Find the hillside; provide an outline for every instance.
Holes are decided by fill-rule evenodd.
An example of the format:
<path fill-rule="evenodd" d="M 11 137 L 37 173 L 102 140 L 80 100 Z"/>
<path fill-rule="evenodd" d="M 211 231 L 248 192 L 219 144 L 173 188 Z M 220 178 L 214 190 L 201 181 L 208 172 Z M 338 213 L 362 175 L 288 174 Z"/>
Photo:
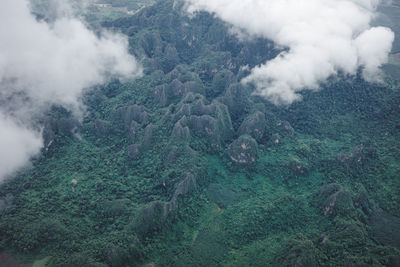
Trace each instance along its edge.
<path fill-rule="evenodd" d="M 284 49 L 265 39 L 238 40 L 223 21 L 205 12 L 191 18 L 169 0 L 162 0 L 131 15 L 90 21 L 94 25 L 128 35 L 130 52 L 139 59 L 144 67 L 144 75 L 132 81 L 114 80 L 86 91 L 83 99 L 88 112 L 81 122 L 66 109 L 56 105 L 42 118 L 44 145 L 41 154 L 32 160 L 32 167 L 25 169 L 0 186 L 0 251 L 26 264 L 45 258 L 49 266 L 177 266 L 400 266 L 400 79 L 387 75 L 383 84 L 366 83 L 359 73 L 355 76 L 340 75 L 323 84 L 321 90 L 302 92 L 302 100 L 289 105 L 275 105 L 259 96 L 253 95 L 254 87 L 240 82 L 249 73 L 249 69 L 277 56 Z"/>

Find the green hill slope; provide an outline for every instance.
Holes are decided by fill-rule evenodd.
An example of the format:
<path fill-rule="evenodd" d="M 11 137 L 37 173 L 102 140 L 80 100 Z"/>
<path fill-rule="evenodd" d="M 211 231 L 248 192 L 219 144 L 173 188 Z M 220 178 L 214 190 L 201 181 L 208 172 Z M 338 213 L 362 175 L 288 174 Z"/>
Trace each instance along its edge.
<path fill-rule="evenodd" d="M 238 41 L 224 24 L 210 15 L 203 13 L 191 19 L 173 6 L 173 1 L 161 1 L 130 16 L 103 22 L 104 27 L 120 31 L 129 36 L 131 52 L 141 59 L 145 69 L 145 76 L 132 82 L 112 81 L 89 91 L 83 98 L 89 113 L 80 124 L 62 107 L 53 107 L 46 118 L 44 132 L 45 146 L 42 155 L 33 160 L 33 168 L 23 171 L 0 187 L 0 249 L 25 262 L 52 256 L 48 262 L 52 266 L 141 266 L 151 263 L 157 266 L 398 266 L 400 259 L 400 191 L 400 104 L 399 82 L 391 78 L 383 85 L 368 84 L 359 77 L 337 79 L 328 82 L 321 91 L 304 93 L 302 101 L 288 106 L 275 106 L 261 98 L 251 95 L 253 88 L 241 84 L 239 80 L 247 74 L 242 65 L 254 66 L 276 56 L 281 50 L 266 40 Z"/>

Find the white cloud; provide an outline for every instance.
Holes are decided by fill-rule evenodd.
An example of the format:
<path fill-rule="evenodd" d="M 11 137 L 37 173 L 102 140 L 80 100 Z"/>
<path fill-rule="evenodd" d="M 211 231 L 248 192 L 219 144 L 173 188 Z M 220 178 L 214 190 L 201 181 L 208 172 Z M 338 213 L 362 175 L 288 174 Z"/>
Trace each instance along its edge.
<path fill-rule="evenodd" d="M 314 90 L 319 88 L 319 84 L 339 72 L 351 75 L 355 74 L 359 67 L 364 68 L 363 77 L 369 81 L 380 81 L 379 67 L 387 61 L 387 56 L 391 48 L 394 37 L 393 33 L 390 29 L 381 27 L 371 28 L 370 24 L 374 17 L 379 0 L 185 0 L 187 10 L 191 13 L 198 11 L 206 11 L 214 14 L 234 27 L 254 37 L 264 37 L 272 40 L 278 45 L 290 49 L 274 59 L 252 69 L 250 75 L 242 81 L 246 83 L 253 83 L 256 87 L 256 93 L 277 104 L 289 104 L 301 98 L 299 92 L 303 90 Z"/>
<path fill-rule="evenodd" d="M 56 19 L 52 25 L 45 22 L 39 22 L 31 15 L 25 0 L 3 0 L 0 9 L 0 20 L 1 24 L 0 31 L 1 40 L 0 45 L 0 81 L 17 78 L 16 83 L 8 88 L 2 88 L 3 94 L 6 89 L 14 93 L 16 89 L 23 91 L 38 103 L 49 101 L 70 106 L 78 107 L 79 103 L 77 101 L 83 89 L 105 81 L 109 74 L 125 77 L 135 76 L 140 73 L 140 69 L 134 58 L 127 53 L 127 40 L 123 35 L 105 33 L 99 38 L 92 32 L 78 19 L 66 17 Z"/>
<path fill-rule="evenodd" d="M 361 33 L 355 40 L 355 44 L 358 50 L 360 56 L 359 60 L 359 64 L 364 67 L 363 72 L 363 76 L 365 80 L 370 81 L 380 81 L 382 77 L 379 68 L 382 64 L 382 62 L 388 62 L 388 55 L 392 47 L 387 44 L 394 42 L 393 41 L 393 35 L 391 31 L 387 28 L 381 27 L 375 27 Z"/>
<path fill-rule="evenodd" d="M 42 145 L 42 141 L 40 135 L 36 132 L 16 123 L 14 119 L 7 118 L 0 114 L 0 149 L 1 147 L 0 156 L 0 181 L 8 175 L 13 174 L 18 169 L 24 166 L 29 162 L 30 158 L 38 153 Z"/>
<path fill-rule="evenodd" d="M 70 11 L 57 13 L 62 15 L 49 22 L 39 21 L 31 14 L 27 0 L 2 0 L 0 4 L 0 116 L 1 130 L 4 138 L 10 144 L 20 143 L 25 145 L 15 146 L 15 155 L 19 155 L 21 160 L 14 165 L 10 158 L 10 168 L 6 168 L 8 151 L 1 146 L 0 158 L 5 160 L 0 167 L 0 181 L 11 170 L 21 166 L 21 162 L 27 163 L 30 156 L 37 152 L 37 131 L 32 130 L 32 122 L 37 115 L 53 104 L 63 105 L 78 114 L 83 110 L 80 101 L 81 94 L 84 89 L 105 82 L 110 76 L 122 78 L 134 78 L 141 74 L 141 68 L 133 56 L 128 53 L 128 42 L 126 37 L 120 34 L 104 32 L 99 36 L 87 28 L 82 21 L 72 16 Z M 11 133 L 15 133 L 15 139 L 11 140 Z"/>

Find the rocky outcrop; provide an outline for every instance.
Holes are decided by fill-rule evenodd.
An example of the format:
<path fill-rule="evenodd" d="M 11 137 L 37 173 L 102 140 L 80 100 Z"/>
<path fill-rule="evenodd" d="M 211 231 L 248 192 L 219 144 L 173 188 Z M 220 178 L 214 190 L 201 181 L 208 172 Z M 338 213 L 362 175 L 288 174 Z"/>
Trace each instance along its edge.
<path fill-rule="evenodd" d="M 116 116 L 123 121 L 125 131 L 129 131 L 130 130 L 133 122 L 140 124 L 144 124 L 144 125 L 148 123 L 149 119 L 148 113 L 146 112 L 144 107 L 134 104 L 127 106 L 118 108 L 116 111 Z"/>
<path fill-rule="evenodd" d="M 193 129 L 194 133 L 200 136 L 207 138 L 209 144 L 212 149 L 218 150 L 223 142 L 230 139 L 233 134 L 233 129 L 231 119 L 228 111 L 225 105 L 218 102 L 214 102 L 209 105 L 204 105 L 200 101 L 192 108 L 192 115 L 189 120 L 190 120 L 190 128 Z"/>
<path fill-rule="evenodd" d="M 150 31 L 142 35 L 143 36 L 138 36 L 138 41 L 140 45 L 140 51 L 142 55 L 144 55 L 149 58 L 152 58 L 154 55 L 161 54 L 162 50 L 162 43 L 160 34 L 156 32 Z"/>
<path fill-rule="evenodd" d="M 109 133 L 110 129 L 110 124 L 108 122 L 98 119 L 96 119 L 94 124 L 94 128 L 96 136 L 100 137 L 105 136 Z"/>
<path fill-rule="evenodd" d="M 221 132 L 219 128 L 216 120 L 212 117 L 208 115 L 196 116 L 195 115 L 190 117 L 190 126 L 196 134 L 200 136 L 205 137 L 208 139 L 208 144 L 213 148 L 217 150 L 221 142 L 220 132 Z"/>
<path fill-rule="evenodd" d="M 135 159 L 139 158 L 140 155 L 144 152 L 150 149 L 153 143 L 153 137 L 154 127 L 152 124 L 148 124 L 150 125 L 147 125 L 143 132 L 143 136 L 141 140 L 141 142 L 127 146 L 127 153 L 130 158 Z"/>
<path fill-rule="evenodd" d="M 175 123 L 181 121 L 180 125 L 174 125 L 175 130 L 181 129 L 178 127 L 183 127 L 184 129 L 187 126 L 192 134 L 201 137 L 206 138 L 208 146 L 214 151 L 220 149 L 222 143 L 230 139 L 233 135 L 233 128 L 229 112 L 226 106 L 217 101 L 208 104 L 204 96 L 197 94 L 189 93 L 181 102 L 175 110 L 167 115 L 166 120 L 171 120 Z M 186 133 L 187 135 L 187 130 L 185 129 Z"/>
<path fill-rule="evenodd" d="M 337 184 L 328 184 L 320 189 L 318 192 L 318 196 L 319 200 L 318 199 L 319 206 L 324 216 L 331 216 L 333 217 L 338 215 L 341 216 L 351 216 L 355 210 L 352 197 L 349 191 L 344 189 L 341 185 Z"/>
<path fill-rule="evenodd" d="M 165 83 L 158 86 L 154 88 L 153 94 L 155 101 L 161 106 L 167 106 L 174 103 L 178 103 L 180 101 L 189 93 L 194 93 L 205 94 L 204 86 L 201 80 L 197 74 L 190 72 L 183 66 L 179 66 L 167 74 L 164 80 Z"/>
<path fill-rule="evenodd" d="M 161 106 L 167 106 L 171 104 L 171 103 L 175 103 L 179 102 L 182 98 L 182 97 L 186 95 L 187 91 L 185 90 L 187 89 L 182 82 L 177 79 L 176 79 L 171 82 L 172 83 L 160 85 L 156 87 L 153 94 L 154 94 L 155 101 Z"/>
<path fill-rule="evenodd" d="M 184 177 L 182 181 L 178 184 L 170 201 L 166 202 L 162 201 L 153 201 L 145 208 L 140 212 L 136 222 L 136 228 L 139 233 L 144 234 L 156 229 L 160 229 L 167 220 L 178 210 L 179 206 L 179 198 L 183 197 L 191 192 L 196 189 L 196 182 L 195 178 L 192 174 L 188 173 Z"/>
<path fill-rule="evenodd" d="M 293 128 L 289 122 L 287 121 L 278 121 L 276 124 L 276 128 L 279 134 L 283 136 L 293 136 L 295 132 Z"/>
<path fill-rule="evenodd" d="M 61 135 L 65 135 L 69 136 L 76 132 L 79 127 L 81 126 L 80 122 L 76 119 L 72 118 L 62 118 L 56 121 L 56 133 Z"/>
<path fill-rule="evenodd" d="M 282 137 L 277 133 L 276 133 L 272 135 L 271 138 L 272 143 L 276 145 L 280 144 L 282 141 L 281 142 Z"/>
<path fill-rule="evenodd" d="M 168 91 L 167 91 L 169 100 L 170 99 L 179 99 L 183 97 L 186 93 L 185 87 L 183 83 L 179 80 L 178 79 L 174 79 L 168 86 Z"/>
<path fill-rule="evenodd" d="M 202 83 L 200 79 L 200 81 L 196 80 L 197 81 L 188 81 L 184 83 L 185 91 L 187 92 L 191 92 L 197 94 L 205 95 L 205 91 L 203 83 Z"/>
<path fill-rule="evenodd" d="M 132 159 L 138 159 L 142 151 L 141 150 L 141 144 L 132 144 L 127 147 L 127 155 Z"/>
<path fill-rule="evenodd" d="M 269 142 L 273 145 L 279 145 L 284 144 L 287 142 L 291 142 L 289 141 L 294 139 L 295 134 L 295 130 L 294 129 L 288 121 L 281 120 L 277 120 L 275 116 L 272 114 L 267 112 L 265 117 L 267 122 L 268 127 L 264 129 L 266 129 L 266 136 L 269 136 Z"/>
<path fill-rule="evenodd" d="M 211 86 L 207 95 L 212 96 L 210 97 L 215 97 L 225 92 L 225 91 L 231 83 L 235 82 L 236 77 L 235 76 L 231 71 L 225 69 L 216 73 L 213 78 Z"/>
<path fill-rule="evenodd" d="M 234 83 L 229 86 L 226 90 L 224 95 L 223 96 L 219 98 L 219 101 L 227 106 L 232 117 L 233 118 L 239 118 L 241 114 L 244 114 L 246 110 L 250 105 L 249 97 L 250 93 L 248 93 L 245 89 L 242 84 L 238 83 Z"/>
<path fill-rule="evenodd" d="M 188 173 L 187 173 L 184 178 L 182 182 L 179 183 L 175 191 L 171 201 L 174 202 L 176 202 L 177 201 L 179 197 L 184 196 L 192 191 L 196 188 L 196 182 L 195 178 L 192 174 Z"/>
<path fill-rule="evenodd" d="M 260 142 L 264 135 L 266 126 L 266 121 L 264 113 L 260 112 L 261 111 L 256 111 L 256 112 L 252 114 L 245 118 L 240 127 L 238 130 L 238 134 L 241 135 L 246 135 L 244 134 L 251 136 L 256 140 Z"/>
<path fill-rule="evenodd" d="M 183 83 L 185 83 L 189 81 L 201 82 L 201 80 L 198 74 L 194 72 L 189 71 L 189 67 L 185 65 L 177 65 L 172 71 L 165 75 L 165 79 L 164 80 L 169 83 L 170 82 L 176 79 L 182 82 Z"/>
<path fill-rule="evenodd" d="M 172 131 L 171 138 L 174 142 L 179 142 L 188 143 L 190 140 L 190 130 L 188 126 L 185 125 L 187 125 L 187 121 L 186 116 L 183 116 L 182 119 L 175 123 L 174 127 Z"/>
<path fill-rule="evenodd" d="M 47 151 L 53 143 L 55 139 L 56 135 L 68 136 L 72 136 L 73 134 L 77 132 L 81 125 L 79 121 L 77 119 L 71 118 L 62 118 L 58 119 L 58 120 L 51 117 L 47 117 L 44 121 L 44 126 L 42 134 L 44 142 L 44 147 L 45 151 Z"/>
<path fill-rule="evenodd" d="M 167 105 L 169 102 L 167 92 L 167 85 L 165 84 L 163 84 L 156 87 L 155 88 L 153 92 L 153 96 L 156 103 L 161 106 L 167 106 Z"/>
<path fill-rule="evenodd" d="M 46 119 L 42 134 L 44 145 L 44 150 L 47 151 L 48 151 L 54 141 L 56 133 L 56 124 L 54 119 L 50 117 Z"/>
<path fill-rule="evenodd" d="M 376 158 L 376 149 L 370 146 L 367 146 L 361 145 L 356 147 L 355 147 L 351 153 L 339 155 L 336 160 L 339 164 L 346 165 L 352 165 L 361 164 L 366 161 L 372 159 Z"/>
<path fill-rule="evenodd" d="M 166 45 L 163 52 L 164 56 L 161 61 L 162 68 L 165 73 L 169 72 L 170 71 L 178 64 L 180 60 L 179 55 L 175 46 L 174 46 L 170 44 Z"/>
<path fill-rule="evenodd" d="M 188 126 L 188 121 L 185 115 L 180 120 L 176 122 L 174 126 L 168 143 L 163 152 L 163 162 L 166 167 L 172 164 L 179 164 L 182 166 L 193 166 L 196 159 L 196 153 L 189 145 L 191 138 L 191 132 Z"/>
<path fill-rule="evenodd" d="M 193 167 L 196 161 L 196 156 L 197 158 L 196 152 L 192 149 L 186 144 L 180 145 L 172 143 L 168 145 L 164 151 L 163 159 L 163 163 L 165 167 L 169 167 L 173 164 L 177 164 L 177 163 L 181 164 L 182 167 L 185 166 L 189 168 Z"/>
<path fill-rule="evenodd" d="M 248 166 L 253 164 L 257 161 L 258 155 L 258 148 L 257 143 L 251 136 L 247 135 L 243 135 L 231 143 L 228 147 L 227 153 L 230 160 L 235 163 L 244 166 Z"/>
<path fill-rule="evenodd" d="M 132 121 L 130 125 L 130 127 L 128 131 L 128 133 L 131 138 L 134 142 L 138 139 L 140 130 L 142 129 L 140 125 L 140 124 L 135 121 Z"/>
<path fill-rule="evenodd" d="M 146 126 L 144 130 L 143 141 L 142 139 L 141 146 L 142 150 L 149 150 L 153 143 L 154 131 L 154 126 L 151 124 L 150 124 Z"/>

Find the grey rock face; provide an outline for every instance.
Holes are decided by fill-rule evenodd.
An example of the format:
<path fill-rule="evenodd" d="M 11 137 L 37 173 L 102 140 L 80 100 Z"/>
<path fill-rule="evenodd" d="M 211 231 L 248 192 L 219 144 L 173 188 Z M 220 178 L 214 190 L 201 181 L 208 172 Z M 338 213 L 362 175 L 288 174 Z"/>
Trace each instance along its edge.
<path fill-rule="evenodd" d="M 191 114 L 194 115 L 200 116 L 203 115 L 212 115 L 216 110 L 216 103 L 208 105 L 206 104 L 206 100 L 204 97 L 200 97 L 194 101 L 193 102 L 191 106 Z"/>
<path fill-rule="evenodd" d="M 176 79 L 182 82 L 183 83 L 185 83 L 189 81 L 193 81 L 197 82 L 202 83 L 200 78 L 198 74 L 190 71 L 188 66 L 184 65 L 178 65 L 170 72 L 166 75 L 165 74 L 165 79 L 168 83 Z"/>
<path fill-rule="evenodd" d="M 183 83 L 179 80 L 178 79 L 174 79 L 171 83 L 167 84 L 160 85 L 156 87 L 153 93 L 155 101 L 161 106 L 167 106 L 171 104 L 172 103 L 176 103 L 180 101 L 186 94 L 187 93 L 186 88 Z"/>
<path fill-rule="evenodd" d="M 73 134 L 81 125 L 77 119 L 72 118 L 66 119 L 68 118 L 62 118 L 58 120 L 57 121 L 57 133 L 63 135 L 69 136 Z"/>
<path fill-rule="evenodd" d="M 208 104 L 204 96 L 198 94 L 188 93 L 174 112 L 174 114 L 170 114 L 173 123 L 185 118 L 185 125 L 180 124 L 183 127 L 188 126 L 191 134 L 206 138 L 208 141 L 209 147 L 213 150 L 218 150 L 222 143 L 233 137 L 233 128 L 229 112 L 226 106 L 217 101 Z"/>
<path fill-rule="evenodd" d="M 178 142 L 183 142 L 188 143 L 190 140 L 190 131 L 188 126 L 182 126 L 183 123 L 181 121 L 185 121 L 187 117 L 183 117 L 183 120 L 182 119 L 176 123 L 172 131 L 171 138 L 173 141 Z"/>
<path fill-rule="evenodd" d="M 179 65 L 173 70 L 167 74 L 164 80 L 165 83 L 156 87 L 155 88 L 153 94 L 155 101 L 161 106 L 167 106 L 174 103 L 177 103 L 183 99 L 190 92 L 194 93 L 205 94 L 204 86 L 201 80 L 197 74 L 192 72 L 188 71 L 187 67 Z"/>
<path fill-rule="evenodd" d="M 141 127 L 140 127 L 139 123 L 135 122 L 137 121 L 132 121 L 129 129 L 129 135 L 132 139 L 133 140 L 135 141 L 137 139 L 138 135 L 138 133 Z"/>
<path fill-rule="evenodd" d="M 148 114 L 143 106 L 141 106 L 134 104 L 135 105 L 130 105 L 125 107 L 121 107 L 116 110 L 116 116 L 123 120 L 125 129 L 129 131 L 132 121 L 134 121 L 140 124 L 146 124 L 148 121 Z"/>
<path fill-rule="evenodd" d="M 51 117 L 47 117 L 45 120 L 44 125 L 43 133 L 42 133 L 44 141 L 44 148 L 46 152 L 50 147 L 54 141 L 56 135 L 71 136 L 75 133 L 77 132 L 81 125 L 79 121 L 77 119 L 71 118 L 61 118 L 57 120 Z"/>
<path fill-rule="evenodd" d="M 218 129 L 216 128 L 218 128 L 216 120 L 212 117 L 208 115 L 203 115 L 199 116 L 193 115 L 190 118 L 190 125 L 193 130 L 194 131 L 200 135 L 205 136 L 215 137 L 217 139 L 219 138 L 217 133 Z"/>
<path fill-rule="evenodd" d="M 188 173 L 187 173 L 183 181 L 179 183 L 174 193 L 173 197 L 171 201 L 177 201 L 177 200 L 179 196 L 183 196 L 189 193 L 195 189 L 196 187 L 196 182 L 195 178 L 192 174 Z"/>
<path fill-rule="evenodd" d="M 257 143 L 251 136 L 247 135 L 242 135 L 244 136 L 241 136 L 230 144 L 227 151 L 228 156 L 232 162 L 233 162 L 240 165 L 247 166 L 255 163 L 257 159 L 258 155 L 258 148 Z"/>
<path fill-rule="evenodd" d="M 139 144 L 134 144 L 127 147 L 127 153 L 130 158 L 135 159 L 139 158 L 140 155 L 142 150 L 141 149 L 141 145 Z"/>
<path fill-rule="evenodd" d="M 97 136 L 104 136 L 108 134 L 110 129 L 110 126 L 108 122 L 100 120 L 101 119 L 96 119 L 95 123 L 94 124 L 95 131 Z"/>
<path fill-rule="evenodd" d="M 138 231 L 144 234 L 154 229 L 161 228 L 165 221 L 177 211 L 179 207 L 179 197 L 182 197 L 195 190 L 196 186 L 196 182 L 195 177 L 191 174 L 187 173 L 182 180 L 178 185 L 171 200 L 167 202 L 161 201 L 154 201 L 150 203 L 147 207 L 143 209 L 139 215 L 138 219 L 137 224 Z"/>
<path fill-rule="evenodd" d="M 272 135 L 271 138 L 272 142 L 275 144 L 280 144 L 281 142 L 281 136 L 277 133 L 276 133 Z"/>
<path fill-rule="evenodd" d="M 192 149 L 186 144 L 182 145 L 175 145 L 174 143 L 170 143 L 165 149 L 163 154 L 163 162 L 165 167 L 169 166 L 172 164 L 176 163 L 181 160 L 185 161 L 185 165 L 189 167 L 191 167 L 195 164 L 196 158 L 196 152 Z"/>
<path fill-rule="evenodd" d="M 224 92 L 230 84 L 234 82 L 235 80 L 235 75 L 230 71 L 225 69 L 216 73 L 213 78 L 212 85 L 212 90 L 209 95 L 217 96 Z"/>
<path fill-rule="evenodd" d="M 171 100 L 172 99 L 180 98 L 185 95 L 186 92 L 185 87 L 183 83 L 177 79 L 176 79 L 172 81 L 167 88 L 168 88 L 168 96 Z"/>
<path fill-rule="evenodd" d="M 183 104 L 182 104 L 175 113 L 171 116 L 171 120 L 174 122 L 180 121 L 179 120 L 183 117 L 190 117 L 191 113 L 191 105 L 187 103 Z"/>
<path fill-rule="evenodd" d="M 354 207 L 352 197 L 349 191 L 343 189 L 341 185 L 337 184 L 330 184 L 321 188 L 318 192 L 319 201 L 319 205 L 322 211 L 325 216 L 332 216 L 341 215 L 345 216 L 352 213 L 354 211 Z"/>
<path fill-rule="evenodd" d="M 153 144 L 153 135 L 154 127 L 152 124 L 148 124 L 144 130 L 143 136 L 140 142 L 129 146 L 127 148 L 127 153 L 129 157 L 133 159 L 137 159 L 140 155 L 140 154 L 149 149 L 150 149 Z"/>
<path fill-rule="evenodd" d="M 143 140 L 141 144 L 141 146 L 143 150 L 147 150 L 152 146 L 154 130 L 154 126 L 151 124 L 148 124 L 144 130 L 144 133 Z"/>
<path fill-rule="evenodd" d="M 258 111 L 245 118 L 245 119 L 238 130 L 238 135 L 242 135 L 246 134 L 251 136 L 259 142 L 262 138 L 264 134 L 266 126 L 266 121 L 265 116 L 262 112 Z"/>
<path fill-rule="evenodd" d="M 189 92 L 196 93 L 203 95 L 205 95 L 205 91 L 204 86 L 201 81 L 189 81 L 184 83 L 185 91 Z"/>
<path fill-rule="evenodd" d="M 167 85 L 165 84 L 161 85 L 160 85 L 156 87 L 155 88 L 153 94 L 155 100 L 161 107 L 167 106 L 168 102 L 167 89 Z"/>
<path fill-rule="evenodd" d="M 230 113 L 231 113 L 232 117 L 237 117 L 245 112 L 247 106 L 249 106 L 249 102 L 248 95 L 246 92 L 245 88 L 240 84 L 236 83 L 237 84 L 231 84 L 226 90 L 225 94 L 220 99 L 221 103 L 225 104 L 228 108 Z"/>
<path fill-rule="evenodd" d="M 293 136 L 295 131 L 294 130 L 292 126 L 291 126 L 289 122 L 285 121 L 279 121 L 276 123 L 276 127 L 280 135 L 281 134 L 283 136 Z"/>
<path fill-rule="evenodd" d="M 47 151 L 50 147 L 54 141 L 56 133 L 55 134 L 56 128 L 56 124 L 54 119 L 50 117 L 46 119 L 44 128 L 42 133 L 44 144 L 44 149 Z"/>

